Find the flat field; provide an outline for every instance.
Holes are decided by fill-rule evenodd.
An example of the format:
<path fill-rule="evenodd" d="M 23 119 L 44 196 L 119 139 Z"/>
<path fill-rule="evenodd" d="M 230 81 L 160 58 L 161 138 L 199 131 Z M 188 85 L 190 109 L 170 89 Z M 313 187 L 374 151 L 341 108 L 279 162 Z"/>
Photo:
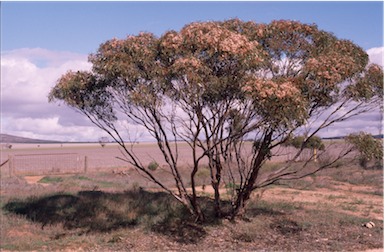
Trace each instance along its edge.
<path fill-rule="evenodd" d="M 88 171 L 96 171 L 116 169 L 126 169 L 130 167 L 128 163 L 124 161 L 125 156 L 118 144 L 110 143 L 103 147 L 99 144 L 90 144 L 86 143 L 76 144 L 69 144 L 13 144 L 12 149 L 2 149 L 1 152 L 0 162 L 2 163 L 11 157 L 15 157 L 15 164 L 12 164 L 16 174 L 25 174 L 26 172 L 32 175 L 35 173 L 40 174 L 44 174 L 44 170 L 48 173 L 52 173 L 52 169 L 56 162 L 54 161 L 63 158 L 60 171 L 56 171 L 56 173 L 70 173 L 74 171 L 73 167 L 75 166 L 75 171 L 84 169 L 85 157 L 87 157 L 87 165 Z M 145 166 L 154 160 L 161 165 L 166 163 L 155 143 L 140 143 L 132 146 L 138 158 Z M 186 165 L 191 158 L 191 153 L 187 144 L 178 144 L 179 158 L 181 165 Z M 2 173 L 7 173 L 9 165 L 3 165 Z"/>
<path fill-rule="evenodd" d="M 8 160 L 13 162 L 6 163 L 2 166 L 0 171 L 3 176 L 7 176 L 10 172 L 16 175 L 35 175 L 64 174 L 86 172 L 121 170 L 128 169 L 132 166 L 123 160 L 127 159 L 118 144 L 113 143 L 109 143 L 104 147 L 97 143 L 66 143 L 62 144 L 13 144 L 11 149 L 2 148 L 0 154 L 0 165 Z M 156 143 L 140 143 L 126 146 L 132 148 L 137 157 L 145 166 L 155 160 L 160 166 L 167 165 Z M 183 167 L 191 165 L 192 156 L 190 147 L 185 143 L 178 143 L 178 164 Z M 295 149 L 290 147 L 278 147 L 273 150 L 273 157 L 271 162 L 284 162 L 293 156 Z M 330 157 L 339 153 L 346 147 L 337 140 L 335 141 L 327 141 L 326 144 L 328 146 L 327 151 L 324 156 Z M 251 142 L 246 144 L 245 153 L 249 152 L 252 146 Z M 203 159 L 200 164 L 205 165 L 208 161 Z M 312 154 L 312 150 L 307 150 L 307 155 Z M 176 146 L 171 144 L 172 149 Z"/>
<path fill-rule="evenodd" d="M 62 153 L 75 153 L 88 156 L 89 168 L 86 172 L 68 173 L 61 171 L 54 173 L 36 175 L 22 174 L 10 176 L 7 172 L 9 165 L 5 164 L 1 173 L 0 202 L 0 221 L 1 251 L 219 251 L 350 251 L 383 250 L 383 170 L 366 170 L 353 163 L 343 163 L 340 167 L 325 170 L 316 175 L 299 180 L 282 182 L 255 192 L 246 209 L 245 218 L 231 222 L 227 220 L 217 221 L 209 221 L 204 224 L 196 224 L 181 206 L 126 164 L 115 157 L 122 154 L 117 146 L 110 144 L 103 148 L 96 144 L 91 145 L 51 146 L 15 146 L 10 150 L 2 150 L 2 161 L 13 155 L 53 155 Z M 160 169 L 154 170 L 154 175 L 171 184 L 170 178 L 162 167 L 163 163 L 155 144 L 136 144 L 135 149 L 144 164 L 155 159 L 160 165 Z M 208 206 L 204 210 L 210 213 L 212 196 L 208 175 L 203 173 L 199 182 L 200 200 Z M 186 162 L 181 172 L 187 176 L 189 171 L 188 159 L 190 154 L 187 145 L 179 148 L 180 158 Z M 287 149 L 276 149 L 277 156 L 268 165 L 279 166 L 289 153 Z M 376 225 L 371 228 L 363 226 L 370 221 Z M 92 163 L 99 159 L 101 163 L 93 167 Z"/>

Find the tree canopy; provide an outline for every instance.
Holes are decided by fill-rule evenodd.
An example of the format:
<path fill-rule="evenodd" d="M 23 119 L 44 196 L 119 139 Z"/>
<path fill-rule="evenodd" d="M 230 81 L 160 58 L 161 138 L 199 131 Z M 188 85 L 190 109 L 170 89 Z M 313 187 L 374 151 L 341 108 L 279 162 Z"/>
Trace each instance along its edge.
<path fill-rule="evenodd" d="M 370 161 L 374 161 L 374 167 L 381 169 L 383 168 L 383 141 L 380 139 L 375 139 L 372 135 L 362 132 L 358 132 L 360 133 L 351 134 L 346 137 L 347 142 L 353 145 L 353 146 L 359 153 L 358 159 L 360 164 L 363 168 L 368 168 L 368 164 Z"/>
<path fill-rule="evenodd" d="M 200 220 L 204 219 L 197 198 L 195 189 L 196 175 L 203 161 L 207 160 L 210 171 L 211 184 L 215 192 L 216 212 L 218 216 L 236 216 L 240 214 L 252 191 L 284 179 L 294 179 L 309 175 L 333 164 L 347 153 L 340 153 L 336 158 L 303 174 L 304 169 L 292 170 L 290 161 L 272 173 L 261 173 L 261 167 L 271 154 L 271 150 L 288 140 L 294 133 L 303 132 L 303 142 L 307 142 L 321 130 L 331 125 L 368 111 L 383 103 L 383 69 L 377 65 L 368 65 L 368 56 L 363 49 L 348 40 L 339 39 L 331 33 L 320 30 L 313 24 L 304 24 L 296 21 L 280 20 L 264 24 L 233 19 L 221 22 L 194 22 L 186 25 L 179 31 L 167 31 L 160 38 L 150 33 L 142 33 L 122 39 L 111 39 L 100 45 L 96 53 L 90 55 L 89 60 L 93 66 L 91 71 L 68 72 L 60 78 L 50 92 L 49 99 L 62 101 L 85 115 L 96 125 L 105 131 L 120 144 L 127 156 L 127 161 L 146 176 L 181 202 Z M 155 139 L 174 178 L 177 191 L 170 189 L 154 176 L 125 143 L 119 123 L 124 120 L 144 127 Z M 180 174 L 178 159 L 178 143 L 181 139 L 191 147 L 192 154 L 190 177 L 187 182 Z M 222 212 L 220 186 L 229 181 L 239 185 L 232 195 L 232 210 L 226 213 Z M 258 144 L 248 150 L 245 138 L 253 138 Z M 303 148 L 300 148 L 294 158 L 300 154 Z M 191 185 L 192 191 L 187 190 L 187 184 Z"/>

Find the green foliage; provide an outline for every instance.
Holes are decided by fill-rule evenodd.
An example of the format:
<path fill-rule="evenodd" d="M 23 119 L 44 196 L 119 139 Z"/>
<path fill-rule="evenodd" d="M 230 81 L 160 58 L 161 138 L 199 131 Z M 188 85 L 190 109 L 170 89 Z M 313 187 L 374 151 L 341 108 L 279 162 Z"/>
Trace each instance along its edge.
<path fill-rule="evenodd" d="M 63 180 L 63 178 L 61 177 L 54 177 L 46 176 L 44 177 L 37 182 L 42 183 L 47 183 L 47 184 L 51 183 L 55 183 L 62 182 Z"/>
<path fill-rule="evenodd" d="M 240 188 L 241 187 L 237 184 L 232 182 L 230 182 L 226 184 L 225 187 L 227 189 L 231 189 L 236 190 Z"/>
<path fill-rule="evenodd" d="M 359 77 L 354 85 L 349 86 L 347 90 L 347 94 L 351 96 L 358 101 L 366 101 L 370 100 L 374 96 L 379 96 L 379 98 L 383 98 L 383 91 L 384 93 L 383 85 L 383 81 L 384 77 L 382 68 L 380 66 L 371 64 L 367 69 L 365 75 Z M 378 104 L 383 107 L 383 103 L 381 102 Z"/>
<path fill-rule="evenodd" d="M 88 177 L 79 175 L 77 175 L 72 177 L 72 178 L 79 180 L 90 181 L 92 180 Z"/>
<path fill-rule="evenodd" d="M 323 143 L 321 138 L 317 136 L 311 136 L 313 137 L 309 138 L 305 145 L 305 148 L 309 148 L 314 149 L 323 150 L 325 149 L 325 145 Z"/>
<path fill-rule="evenodd" d="M 61 100 L 70 106 L 94 115 L 99 119 L 112 122 L 117 119 L 113 104 L 117 101 L 126 109 L 128 105 L 146 108 L 161 107 L 166 98 L 178 102 L 189 104 L 185 109 L 193 109 L 192 112 L 197 113 L 207 105 L 211 110 L 229 101 L 251 102 L 252 106 L 261 118 L 267 121 L 269 125 L 276 127 L 296 127 L 303 124 L 309 116 L 309 112 L 329 106 L 339 100 L 338 94 L 342 81 L 356 77 L 358 72 L 364 71 L 368 61 L 368 56 L 364 51 L 349 41 L 339 40 L 331 34 L 317 29 L 316 25 L 308 25 L 293 21 L 276 20 L 268 24 L 244 23 L 236 19 L 220 22 L 197 22 L 186 25 L 180 32 L 168 31 L 159 38 L 150 33 L 143 33 L 120 40 L 113 39 L 103 43 L 95 54 L 90 55 L 89 59 L 93 66 L 92 72 L 69 72 L 61 77 L 57 84 L 51 91 L 49 97 L 50 101 Z M 341 91 L 345 97 L 369 100 L 376 96 L 381 96 L 382 78 L 382 68 L 373 64 L 356 83 Z M 283 60 L 292 61 L 292 69 L 282 69 L 279 63 Z M 270 70 L 271 78 L 256 74 Z M 235 106 L 231 108 L 239 111 L 239 107 Z"/>
<path fill-rule="evenodd" d="M 299 136 L 295 137 L 291 137 L 286 141 L 284 143 L 285 146 L 292 146 L 298 149 L 301 148 L 302 145 L 305 139 L 305 137 L 303 136 Z"/>
<path fill-rule="evenodd" d="M 292 146 L 298 149 L 302 147 L 310 149 L 324 150 L 325 149 L 325 145 L 323 143 L 321 138 L 317 136 L 313 136 L 309 138 L 305 138 L 305 136 L 298 136 L 294 137 L 290 137 L 284 144 L 286 146 Z"/>
<path fill-rule="evenodd" d="M 210 180 L 210 170 L 205 166 L 201 167 L 200 167 L 196 174 L 197 182 L 203 185 L 204 188 L 209 182 Z"/>
<path fill-rule="evenodd" d="M 149 170 L 154 171 L 159 167 L 159 165 L 156 161 L 152 161 L 152 163 L 151 161 L 147 167 Z"/>
<path fill-rule="evenodd" d="M 142 33 L 122 39 L 111 39 L 100 45 L 96 53 L 90 55 L 89 60 L 92 65 L 92 71 L 68 72 L 60 78 L 49 94 L 49 101 L 59 100 L 81 112 L 122 146 L 127 155 L 127 161 L 151 180 L 174 195 L 167 187 L 150 172 L 159 168 L 156 162 L 145 167 L 134 152 L 134 148 L 126 148 L 122 133 L 117 130 L 122 128 L 121 122 L 130 122 L 144 127 L 154 137 L 175 181 L 174 187 L 179 190 L 175 196 L 196 214 L 200 213 L 196 196 L 187 191 L 187 185 L 193 183 L 180 179 L 177 138 L 187 142 L 192 149 L 194 168 L 199 167 L 201 160 L 207 160 L 214 184 L 221 184 L 223 169 L 233 157 L 237 159 L 237 165 L 232 165 L 235 174 L 242 174 L 244 181 L 236 202 L 240 208 L 244 199 L 248 199 L 252 189 L 278 179 L 286 172 L 261 177 L 258 170 L 266 159 L 272 158 L 271 149 L 275 140 L 284 139 L 297 129 L 308 127 L 307 122 L 316 121 L 325 112 L 326 121 L 315 132 L 327 125 L 346 120 L 367 110 L 359 106 L 340 116 L 341 112 L 353 102 L 362 101 L 372 104 L 383 99 L 382 67 L 374 65 L 368 68 L 368 55 L 364 50 L 350 41 L 339 39 L 332 34 L 321 30 L 316 26 L 288 20 L 273 21 L 267 25 L 232 19 L 222 22 L 194 22 L 186 25 L 179 31 L 169 31 L 158 37 L 150 33 Z M 325 149 L 321 139 L 317 137 L 307 139 L 299 137 L 291 140 L 291 144 L 297 148 Z M 258 135 L 251 158 L 244 158 L 241 153 L 245 146 L 242 138 Z M 216 194 L 217 206 L 220 206 L 218 186 Z M 170 145 L 170 141 L 174 141 L 175 147 Z M 292 171 L 293 177 L 297 171 Z"/>
<path fill-rule="evenodd" d="M 356 134 L 351 134 L 346 137 L 346 141 L 352 145 L 360 154 L 359 158 L 358 156 L 359 164 L 364 168 L 368 168 L 369 161 L 374 161 L 377 168 L 382 168 L 383 164 L 383 141 L 375 139 L 372 135 L 362 132 Z"/>
<path fill-rule="evenodd" d="M 203 178 L 201 179 L 208 178 L 209 178 L 210 174 L 210 170 L 206 167 L 201 167 L 198 171 L 196 175 L 199 178 Z"/>

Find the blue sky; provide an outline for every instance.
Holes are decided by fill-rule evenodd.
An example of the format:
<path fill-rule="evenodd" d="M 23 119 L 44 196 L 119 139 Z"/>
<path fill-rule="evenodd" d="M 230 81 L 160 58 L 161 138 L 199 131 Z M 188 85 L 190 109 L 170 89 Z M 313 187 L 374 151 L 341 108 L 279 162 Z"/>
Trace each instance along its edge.
<path fill-rule="evenodd" d="M 159 36 L 167 30 L 178 30 L 186 24 L 195 21 L 223 20 L 237 17 L 245 21 L 251 20 L 264 23 L 279 19 L 288 19 L 317 24 L 320 29 L 334 33 L 337 37 L 351 40 L 367 51 L 377 63 L 383 64 L 383 40 L 384 36 L 383 1 L 369 2 L 363 2 L 1 2 L 1 63 L 2 119 L 1 132 L 28 137 L 63 140 L 95 140 L 96 136 L 104 135 L 79 115 L 65 107 L 47 103 L 47 94 L 58 78 L 68 70 L 85 70 L 91 68 L 87 61 L 87 55 L 96 51 L 99 45 L 112 37 L 123 38 L 130 34 L 136 34 L 142 31 L 152 32 Z M 375 131 L 378 127 L 379 115 L 372 117 L 373 124 L 368 131 Z M 341 134 L 340 130 L 336 129 L 328 134 Z M 357 120 L 356 125 L 361 123 Z"/>
<path fill-rule="evenodd" d="M 113 37 L 123 38 L 129 34 L 136 34 L 141 31 L 147 31 L 160 35 L 170 29 L 178 30 L 186 24 L 195 21 L 222 20 L 237 17 L 245 21 L 268 22 L 275 19 L 292 19 L 308 23 L 316 23 L 321 29 L 332 32 L 340 38 L 350 39 L 365 49 L 382 46 L 383 42 L 383 2 L 2 2 L 2 50 L 37 47 L 53 50 L 63 50 L 81 53 L 90 53 L 95 51 L 100 43 Z"/>

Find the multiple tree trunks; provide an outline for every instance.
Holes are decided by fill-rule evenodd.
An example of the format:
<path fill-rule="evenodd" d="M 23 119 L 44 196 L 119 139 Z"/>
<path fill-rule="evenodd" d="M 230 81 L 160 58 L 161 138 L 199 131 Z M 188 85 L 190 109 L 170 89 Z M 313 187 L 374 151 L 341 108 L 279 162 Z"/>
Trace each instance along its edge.
<path fill-rule="evenodd" d="M 334 165 L 351 150 L 340 152 L 335 158 L 316 163 L 306 159 L 303 166 L 293 165 L 305 148 L 310 139 L 327 127 L 373 109 L 383 101 L 383 69 L 376 65 L 368 65 L 368 56 L 364 50 L 348 40 L 337 39 L 333 34 L 318 29 L 316 25 L 303 24 L 299 22 L 282 20 L 262 24 L 234 19 L 221 22 L 195 22 L 187 25 L 179 31 L 169 31 L 159 37 L 149 33 L 142 33 L 122 39 L 112 39 L 102 44 L 96 53 L 90 55 L 89 60 L 93 66 L 92 71 L 69 72 L 61 77 L 51 91 L 49 99 L 62 101 L 87 116 L 94 124 L 108 133 L 116 142 L 120 143 L 128 161 L 144 175 L 170 193 L 190 210 L 200 220 L 204 220 L 195 190 L 187 191 L 187 185 L 193 185 L 203 159 L 208 159 L 208 167 L 213 188 L 217 216 L 222 217 L 220 185 L 224 183 L 223 172 L 229 172 L 233 207 L 230 216 L 238 215 L 249 198 L 252 191 L 284 179 L 297 179 Z M 178 193 L 174 192 L 165 186 L 142 164 L 131 147 L 124 143 L 128 137 L 134 142 L 134 134 L 130 128 L 131 124 L 140 125 L 156 140 L 170 172 L 173 176 Z M 274 171 L 262 171 L 261 167 L 272 155 L 272 149 L 288 141 L 294 133 L 304 134 L 303 142 L 293 158 Z M 180 176 L 178 158 L 178 141 L 183 141 L 189 145 L 193 154 L 191 176 L 187 179 Z M 247 138 L 255 142 L 253 151 L 247 158 L 242 154 Z M 313 169 L 303 169 L 311 165 Z"/>

